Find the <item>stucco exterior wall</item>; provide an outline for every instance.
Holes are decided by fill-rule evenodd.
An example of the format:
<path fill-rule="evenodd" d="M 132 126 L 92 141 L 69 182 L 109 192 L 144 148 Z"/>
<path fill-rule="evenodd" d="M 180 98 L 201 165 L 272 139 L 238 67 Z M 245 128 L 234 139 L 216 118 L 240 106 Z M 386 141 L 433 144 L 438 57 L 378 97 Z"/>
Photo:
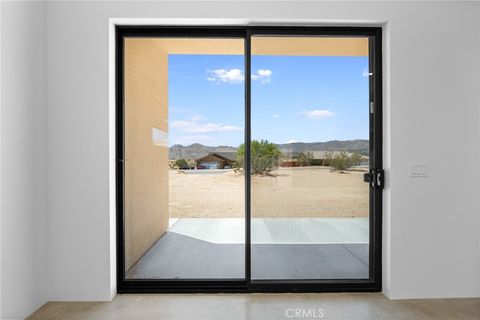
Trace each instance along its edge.
<path fill-rule="evenodd" d="M 152 41 L 141 39 L 125 39 L 125 208 L 125 244 L 126 255 L 125 262 L 127 270 L 161 237 L 168 227 L 168 149 L 166 145 L 154 144 L 151 131 L 155 128 L 168 132 L 168 62 L 166 52 Z"/>

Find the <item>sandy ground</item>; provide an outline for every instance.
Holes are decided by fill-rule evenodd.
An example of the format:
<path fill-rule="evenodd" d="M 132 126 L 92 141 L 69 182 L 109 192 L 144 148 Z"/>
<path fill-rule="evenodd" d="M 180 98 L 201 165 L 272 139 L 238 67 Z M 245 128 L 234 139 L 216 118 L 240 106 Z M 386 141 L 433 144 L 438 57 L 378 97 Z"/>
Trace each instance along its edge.
<path fill-rule="evenodd" d="M 326 167 L 304 167 L 302 168 L 281 168 L 273 172 L 277 176 L 252 176 L 252 201 L 251 210 L 253 218 L 294 217 L 368 217 L 368 184 L 363 181 L 363 172 L 352 171 L 345 173 L 332 172 Z M 183 173 L 171 169 L 170 174 L 170 218 L 223 218 L 244 217 L 244 176 L 230 171 L 218 173 Z"/>

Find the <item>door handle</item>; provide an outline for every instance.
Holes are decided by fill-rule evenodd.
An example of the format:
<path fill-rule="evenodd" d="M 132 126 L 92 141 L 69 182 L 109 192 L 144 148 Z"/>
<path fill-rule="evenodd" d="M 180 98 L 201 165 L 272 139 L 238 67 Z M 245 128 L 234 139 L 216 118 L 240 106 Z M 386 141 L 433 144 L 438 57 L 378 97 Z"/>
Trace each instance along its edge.
<path fill-rule="evenodd" d="M 383 189 L 384 187 L 384 179 L 385 181 L 384 174 L 384 170 L 382 169 L 371 169 L 369 172 L 364 174 L 364 182 L 365 182 L 369 183 L 372 188 L 377 189 Z"/>

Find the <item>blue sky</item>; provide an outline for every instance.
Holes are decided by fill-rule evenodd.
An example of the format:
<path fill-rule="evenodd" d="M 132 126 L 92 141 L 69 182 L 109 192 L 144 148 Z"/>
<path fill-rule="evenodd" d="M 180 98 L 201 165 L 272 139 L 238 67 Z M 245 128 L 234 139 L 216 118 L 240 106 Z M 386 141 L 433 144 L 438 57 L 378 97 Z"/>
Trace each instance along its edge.
<path fill-rule="evenodd" d="M 300 142 L 311 142 L 335 140 L 368 139 L 368 57 L 263 56 L 252 56 L 252 139 L 266 139 L 275 143 Z M 237 146 L 244 141 L 244 58 L 240 55 L 169 55 L 169 145 L 199 143 L 211 146 L 225 145 Z"/>

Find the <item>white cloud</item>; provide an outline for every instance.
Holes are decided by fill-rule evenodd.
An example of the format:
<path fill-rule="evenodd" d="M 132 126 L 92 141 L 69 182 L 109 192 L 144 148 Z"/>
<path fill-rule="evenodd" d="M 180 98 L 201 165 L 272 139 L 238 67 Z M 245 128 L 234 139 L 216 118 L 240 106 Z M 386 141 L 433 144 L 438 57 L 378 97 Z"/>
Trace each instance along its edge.
<path fill-rule="evenodd" d="M 209 75 L 206 79 L 213 82 L 217 82 L 235 84 L 242 83 L 244 80 L 244 76 L 241 70 L 239 69 L 215 69 L 217 70 L 209 71 Z"/>
<path fill-rule="evenodd" d="M 274 113 L 273 118 L 277 119 L 281 117 L 280 116 L 279 114 L 275 114 Z"/>
<path fill-rule="evenodd" d="M 252 80 L 255 81 L 259 81 L 263 84 L 270 83 L 271 81 L 272 71 L 268 69 L 258 69 L 256 73 L 252 74 Z"/>
<path fill-rule="evenodd" d="M 272 75 L 272 71 L 268 69 L 259 69 L 257 72 L 258 75 L 261 76 L 266 77 L 270 77 Z"/>
<path fill-rule="evenodd" d="M 196 121 L 175 120 L 170 125 L 171 128 L 177 129 L 182 132 L 191 133 L 201 133 L 222 132 L 226 132 L 239 131 L 244 130 L 240 127 L 239 127 L 217 123 L 201 123 Z"/>
<path fill-rule="evenodd" d="M 199 121 L 204 119 L 204 116 L 196 114 L 195 114 L 191 116 L 190 119 L 192 121 Z"/>
<path fill-rule="evenodd" d="M 184 128 L 186 128 L 190 126 L 192 122 L 190 121 L 178 120 L 176 120 L 170 123 L 170 127 L 179 129 Z"/>
<path fill-rule="evenodd" d="M 368 68 L 364 68 L 363 73 L 362 71 L 362 75 L 363 77 L 367 77 L 369 76 L 373 74 L 371 72 L 370 74 Z"/>
<path fill-rule="evenodd" d="M 332 116 L 335 114 L 331 111 L 327 110 L 305 110 L 299 113 L 310 119 L 314 119 L 318 120 L 327 118 Z"/>
<path fill-rule="evenodd" d="M 298 141 L 294 139 L 290 139 L 285 142 L 286 143 L 294 143 L 298 142 Z"/>
<path fill-rule="evenodd" d="M 234 68 L 235 69 L 217 69 L 208 71 L 208 75 L 207 80 L 213 82 L 221 83 L 236 84 L 243 83 L 245 77 L 242 70 Z M 263 84 L 269 83 L 271 81 L 272 71 L 268 69 L 260 69 L 255 73 L 253 73 L 251 77 L 253 81 L 259 81 Z"/>

